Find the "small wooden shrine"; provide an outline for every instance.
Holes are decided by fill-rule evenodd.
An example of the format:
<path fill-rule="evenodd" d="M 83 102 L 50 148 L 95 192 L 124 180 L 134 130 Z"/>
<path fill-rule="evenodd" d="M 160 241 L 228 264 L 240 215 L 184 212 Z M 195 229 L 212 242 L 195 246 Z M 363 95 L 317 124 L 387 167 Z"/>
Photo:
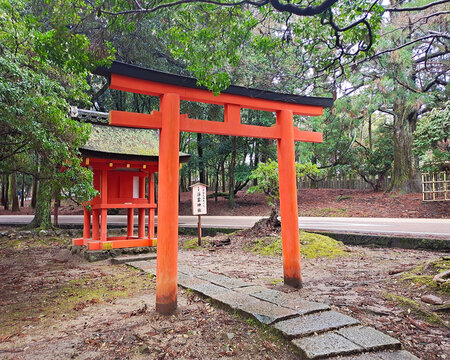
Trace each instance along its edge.
<path fill-rule="evenodd" d="M 84 245 L 90 250 L 105 250 L 117 248 L 156 246 L 155 229 L 155 211 L 157 207 L 155 200 L 155 174 L 158 170 L 158 160 L 159 144 L 158 131 L 148 129 L 126 128 L 100 124 L 93 124 L 92 132 L 88 141 L 80 150 L 83 157 L 83 165 L 92 170 L 94 175 L 94 187 L 100 194 L 87 203 L 84 208 L 83 238 L 73 239 L 73 245 Z M 109 209 L 127 209 L 127 236 L 107 236 L 108 218 Z M 180 163 L 188 161 L 189 155 L 180 153 Z M 134 230 L 134 216 L 137 208 L 137 235 Z M 146 209 L 148 209 L 147 226 L 148 230 L 146 234 Z"/>

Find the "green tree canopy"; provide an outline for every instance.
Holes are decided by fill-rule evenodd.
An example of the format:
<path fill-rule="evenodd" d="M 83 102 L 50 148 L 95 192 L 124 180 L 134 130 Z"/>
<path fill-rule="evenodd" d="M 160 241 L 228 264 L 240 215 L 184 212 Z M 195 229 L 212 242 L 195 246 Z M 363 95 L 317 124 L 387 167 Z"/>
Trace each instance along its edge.
<path fill-rule="evenodd" d="M 89 40 L 83 35 L 71 33 L 65 22 L 71 13 L 60 14 L 51 12 L 52 8 L 48 7 L 47 14 L 38 16 L 31 11 L 32 2 L 17 0 L 0 0 L 0 71 L 1 75 L 0 82 L 0 132 L 1 136 L 0 165 L 3 171 L 19 170 L 23 172 L 32 174 L 40 180 L 36 213 L 32 226 L 50 227 L 50 204 L 52 189 L 55 184 L 64 188 L 81 200 L 86 200 L 93 195 L 91 172 L 81 167 L 78 149 L 88 138 L 90 125 L 69 119 L 69 104 L 78 105 L 86 104 L 88 100 L 86 93 L 88 86 L 86 80 L 88 71 L 106 62 L 100 60 L 90 51 Z"/>

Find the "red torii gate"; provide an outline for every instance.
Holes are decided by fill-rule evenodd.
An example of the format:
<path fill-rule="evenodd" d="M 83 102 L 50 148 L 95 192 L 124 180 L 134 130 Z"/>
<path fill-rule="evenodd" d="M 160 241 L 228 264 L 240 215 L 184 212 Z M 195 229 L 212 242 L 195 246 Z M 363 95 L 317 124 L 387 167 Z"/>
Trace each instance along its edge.
<path fill-rule="evenodd" d="M 207 89 L 197 86 L 195 79 L 160 72 L 119 62 L 114 62 L 109 69 L 101 68 L 95 73 L 108 77 L 111 89 L 160 97 L 160 110 L 147 114 L 118 111 L 110 111 L 110 124 L 117 126 L 160 129 L 159 156 L 157 269 L 156 286 L 156 311 L 165 314 L 171 313 L 176 309 L 177 303 L 178 218 L 179 141 L 179 131 L 226 135 L 276 139 L 278 152 L 281 224 L 284 278 L 284 283 L 297 288 L 302 287 L 295 164 L 294 141 L 313 142 L 322 142 L 322 133 L 301 131 L 293 125 L 293 115 L 320 116 L 323 112 L 323 108 L 332 106 L 333 99 L 283 94 L 235 86 L 231 86 L 217 96 Z M 216 104 L 224 106 L 224 122 L 220 122 L 192 119 L 180 114 L 180 100 Z M 240 108 L 246 108 L 265 111 L 276 112 L 276 125 L 268 127 L 241 124 Z"/>

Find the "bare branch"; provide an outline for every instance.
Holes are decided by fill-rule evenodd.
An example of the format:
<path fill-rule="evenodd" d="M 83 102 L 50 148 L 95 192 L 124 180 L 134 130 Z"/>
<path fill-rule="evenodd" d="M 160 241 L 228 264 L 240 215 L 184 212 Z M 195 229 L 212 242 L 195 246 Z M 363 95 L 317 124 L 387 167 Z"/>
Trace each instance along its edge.
<path fill-rule="evenodd" d="M 387 12 L 400 12 L 419 11 L 424 10 L 431 7 L 443 4 L 448 3 L 450 2 L 450 0 L 440 0 L 442 1 L 437 1 L 426 5 L 417 7 L 399 8 L 388 8 L 384 10 Z"/>
<path fill-rule="evenodd" d="M 373 55 L 358 62 L 356 65 L 359 65 L 363 63 L 374 59 L 384 54 L 396 51 L 413 44 L 428 39 L 433 39 L 438 37 L 442 37 L 449 38 L 450 36 L 445 34 L 440 34 L 438 35 L 434 34 L 430 34 L 410 41 L 398 46 L 394 48 L 387 49 L 379 52 Z"/>
<path fill-rule="evenodd" d="M 317 6 L 313 6 L 301 7 L 291 4 L 282 4 L 277 0 L 270 0 L 271 5 L 277 10 L 283 12 L 288 12 L 300 16 L 314 16 L 322 13 L 329 9 L 333 5 L 338 1 L 336 0 L 324 0 L 321 4 Z"/>
<path fill-rule="evenodd" d="M 259 7 L 268 4 L 270 0 L 252 1 L 248 0 L 244 0 L 236 2 L 228 3 L 212 0 L 180 0 L 168 3 L 159 5 L 151 8 L 144 8 L 140 7 L 133 9 L 114 12 L 106 10 L 101 10 L 101 12 L 106 14 L 115 16 L 120 15 L 139 14 L 152 13 L 162 9 L 184 4 L 199 3 L 215 5 L 225 7 L 232 7 L 247 4 Z"/>

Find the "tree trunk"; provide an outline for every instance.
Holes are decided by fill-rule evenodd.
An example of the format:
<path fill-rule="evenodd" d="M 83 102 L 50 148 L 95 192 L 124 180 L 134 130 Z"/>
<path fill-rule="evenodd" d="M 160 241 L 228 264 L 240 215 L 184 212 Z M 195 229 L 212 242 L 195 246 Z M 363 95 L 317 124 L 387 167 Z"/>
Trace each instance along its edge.
<path fill-rule="evenodd" d="M 257 139 L 255 139 L 254 154 L 254 168 L 256 169 L 258 165 L 259 161 L 259 158 L 258 143 Z M 253 179 L 253 186 L 257 186 L 258 185 L 258 181 L 255 177 L 255 179 Z"/>
<path fill-rule="evenodd" d="M 236 163 L 237 149 L 237 139 L 236 137 L 232 137 L 232 150 L 230 162 L 229 167 L 229 182 L 228 186 L 229 198 L 229 207 L 233 209 L 234 207 L 235 209 L 235 196 L 234 192 L 235 186 L 235 176 L 234 172 Z"/>
<path fill-rule="evenodd" d="M 203 152 L 202 135 L 201 133 L 197 133 L 197 149 L 199 160 L 199 181 L 204 184 L 206 183 L 205 180 L 205 170 L 203 158 Z"/>
<path fill-rule="evenodd" d="M 219 179 L 220 167 L 220 163 L 218 163 L 216 169 L 215 180 L 215 184 L 214 197 L 216 204 L 218 201 L 218 197 Z"/>
<path fill-rule="evenodd" d="M 413 132 L 415 131 L 417 118 L 417 111 L 405 105 L 405 102 L 398 101 L 394 105 L 393 111 L 395 115 L 394 118 L 394 158 L 392 170 L 392 178 L 389 191 L 397 191 L 404 193 L 421 192 L 420 179 L 417 169 L 416 158 L 412 151 L 413 139 Z"/>
<path fill-rule="evenodd" d="M 35 209 L 36 208 L 38 187 L 39 182 L 36 176 L 33 175 L 32 182 L 32 189 L 31 208 Z"/>
<path fill-rule="evenodd" d="M 59 208 L 61 204 L 61 200 L 60 195 L 61 190 L 60 190 L 59 186 L 55 189 L 54 194 L 54 219 L 53 224 L 56 228 L 59 224 L 58 219 L 59 212 Z"/>
<path fill-rule="evenodd" d="M 1 205 L 3 206 L 5 203 L 5 175 L 2 175 L 1 180 L 2 181 L 1 188 Z"/>
<path fill-rule="evenodd" d="M 11 194 L 12 206 L 12 210 L 13 212 L 17 212 L 20 211 L 18 199 L 17 183 L 16 178 L 16 173 L 14 170 L 11 175 Z"/>
<path fill-rule="evenodd" d="M 40 179 L 39 183 L 35 213 L 34 217 L 32 221 L 27 227 L 31 228 L 35 228 L 48 229 L 52 227 L 51 220 L 51 206 L 52 192 L 52 188 L 50 180 L 44 179 Z"/>
<path fill-rule="evenodd" d="M 222 164 L 221 170 L 222 184 L 222 192 L 225 193 L 226 189 L 226 184 L 225 167 L 225 160 Z"/>
<path fill-rule="evenodd" d="M 25 196 L 24 191 L 25 193 L 25 174 L 22 174 L 22 178 L 21 191 L 20 206 L 23 207 L 24 207 L 24 202 Z"/>
<path fill-rule="evenodd" d="M 9 181 L 9 175 L 4 175 L 4 183 L 5 185 L 3 195 L 2 193 L 4 209 L 7 210 L 9 210 L 9 186 L 10 188 Z"/>

